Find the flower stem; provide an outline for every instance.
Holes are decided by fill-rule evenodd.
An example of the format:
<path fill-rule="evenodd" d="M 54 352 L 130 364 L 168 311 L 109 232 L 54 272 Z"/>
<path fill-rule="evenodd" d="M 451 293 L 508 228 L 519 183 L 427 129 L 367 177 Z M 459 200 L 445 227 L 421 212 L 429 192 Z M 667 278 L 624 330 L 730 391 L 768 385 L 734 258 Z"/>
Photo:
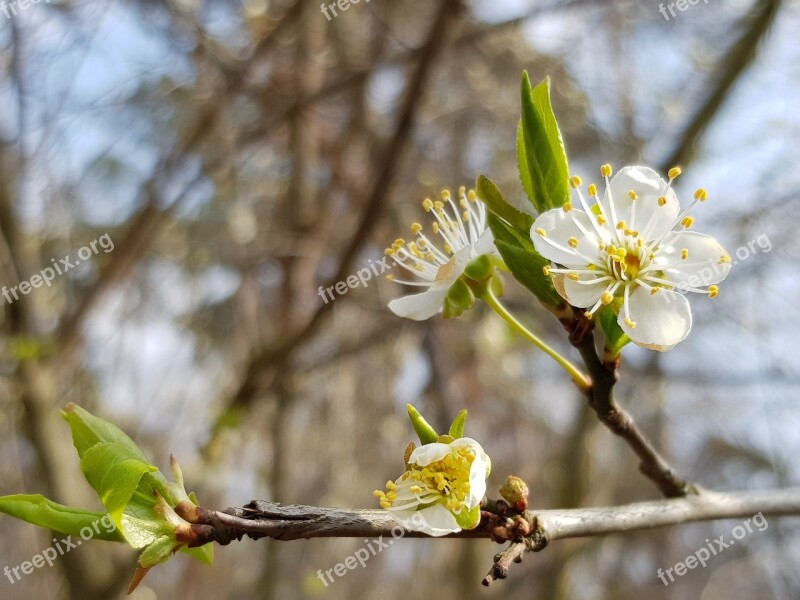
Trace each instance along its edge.
<path fill-rule="evenodd" d="M 556 361 L 572 378 L 574 382 L 582 391 L 590 390 L 591 384 L 587 376 L 568 360 L 520 323 L 513 314 L 509 312 L 492 291 L 488 285 L 481 291 L 480 298 L 490 306 L 494 312 L 500 316 L 505 322 L 521 335 Z"/>

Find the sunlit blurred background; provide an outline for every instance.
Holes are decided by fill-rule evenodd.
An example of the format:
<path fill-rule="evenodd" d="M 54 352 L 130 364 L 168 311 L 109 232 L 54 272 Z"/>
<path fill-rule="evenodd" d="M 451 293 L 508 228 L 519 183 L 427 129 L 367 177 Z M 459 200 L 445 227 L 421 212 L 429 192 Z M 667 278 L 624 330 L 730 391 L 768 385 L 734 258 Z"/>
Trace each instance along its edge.
<path fill-rule="evenodd" d="M 658 498 L 656 489 L 638 473 L 630 449 L 603 428 L 558 368 L 515 336 L 483 306 L 454 321 L 411 322 L 394 317 L 384 306 L 404 290 L 380 277 L 326 304 L 317 291 L 382 258 L 384 247 L 423 217 L 421 200 L 489 174 L 512 201 L 525 205 L 513 155 L 522 69 L 536 82 L 549 75 L 573 173 L 591 182 L 603 162 L 684 168 L 676 188 L 684 200 L 701 184 L 711 198 L 694 212 L 698 228 L 719 238 L 737 262 L 716 300 L 692 296 L 695 324 L 691 337 L 666 355 L 626 348 L 619 398 L 682 474 L 712 489 L 762 489 L 799 484 L 800 372 L 798 334 L 800 190 L 800 3 L 787 1 L 703 0 L 680 8 L 649 1 L 363 0 L 333 14 L 312 0 L 154 0 L 135 2 L 51 0 L 25 6 L 0 4 L 0 275 L 9 288 L 107 233 L 113 243 L 52 282 L 1 306 L 0 493 L 42 493 L 64 504 L 102 508 L 83 478 L 58 408 L 73 401 L 124 427 L 164 470 L 173 451 L 204 507 L 223 508 L 258 499 L 329 506 L 375 507 L 372 491 L 401 473 L 403 448 L 412 438 L 404 404 L 412 401 L 442 428 L 463 408 L 469 408 L 468 432 L 493 456 L 492 494 L 510 472 L 529 481 L 533 508 L 595 506 Z M 560 541 L 514 568 L 509 579 L 486 589 L 479 584 L 499 546 L 486 541 L 402 541 L 326 587 L 316 576 L 364 545 L 364 540 L 248 541 L 217 549 L 213 568 L 180 555 L 149 574 L 132 598 L 401 599 L 557 598 L 565 600 L 800 598 L 798 521 L 770 519 L 767 531 L 755 533 L 665 588 L 656 575 L 738 524 L 728 521 L 595 539 Z M 129 548 L 95 541 L 15 583 L 0 578 L 0 598 L 123 598 L 137 558 Z M 4 516 L 0 518 L 0 567 L 18 565 L 49 545 L 52 535 Z M 564 353 L 572 353 L 559 324 L 508 277 L 507 298 L 528 324 Z"/>

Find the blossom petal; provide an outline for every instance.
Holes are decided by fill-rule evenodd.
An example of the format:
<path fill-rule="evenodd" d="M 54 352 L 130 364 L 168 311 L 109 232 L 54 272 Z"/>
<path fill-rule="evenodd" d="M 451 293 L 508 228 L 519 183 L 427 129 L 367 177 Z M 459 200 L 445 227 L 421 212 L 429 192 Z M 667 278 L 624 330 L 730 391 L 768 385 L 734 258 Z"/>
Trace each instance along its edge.
<path fill-rule="evenodd" d="M 570 268 L 583 268 L 593 260 L 599 261 L 600 254 L 599 243 L 588 216 L 585 212 L 573 209 L 569 212 L 557 207 L 542 214 L 535 220 L 531 230 L 531 238 L 538 253 L 547 259 Z M 578 242 L 577 248 L 572 249 L 569 244 L 570 238 L 575 238 Z M 570 213 L 590 236 L 588 236 L 576 225 Z M 536 230 L 544 230 L 545 234 L 544 239 Z"/>
<path fill-rule="evenodd" d="M 680 211 L 679 203 L 673 189 L 667 190 L 668 183 L 651 168 L 642 166 L 628 166 L 623 168 L 612 177 L 607 188 L 603 202 L 606 211 L 609 211 L 610 203 L 613 199 L 614 213 L 618 221 L 625 221 L 629 228 L 637 230 L 649 240 L 661 239 L 674 225 Z M 629 195 L 630 190 L 636 194 L 637 200 L 632 200 Z M 658 200 L 663 196 L 667 202 L 662 206 Z M 635 215 L 631 214 L 635 203 Z M 644 231 L 649 223 L 651 228 Z M 607 214 L 609 219 L 613 218 L 611 214 Z"/>
<path fill-rule="evenodd" d="M 470 469 L 469 484 L 470 482 L 470 494 L 467 503 L 468 508 L 473 508 L 479 505 L 486 492 L 486 480 L 490 473 L 491 469 L 491 462 L 488 456 L 484 451 L 481 445 L 475 440 L 471 438 L 459 438 L 450 444 L 451 448 L 458 449 L 467 449 L 472 451 L 475 456 Z"/>
<path fill-rule="evenodd" d="M 731 260 L 720 262 L 721 258 L 730 256 L 714 237 L 699 233 L 688 231 L 682 231 L 670 237 L 668 245 L 658 249 L 655 264 L 663 264 L 676 265 L 665 270 L 670 280 L 676 281 L 678 289 L 703 287 L 713 284 L 717 284 L 724 280 L 731 268 Z M 685 260 L 681 260 L 681 254 L 682 250 L 688 250 L 688 255 Z"/>
<path fill-rule="evenodd" d="M 667 351 L 687 337 L 692 325 L 691 310 L 687 299 L 679 293 L 662 289 L 655 294 L 651 294 L 643 288 L 638 288 L 630 297 L 628 305 L 631 320 L 636 324 L 632 329 L 624 322 L 624 314 L 621 310 L 618 321 L 620 326 L 633 342 L 640 346 L 660 351 Z"/>
<path fill-rule="evenodd" d="M 447 295 L 449 287 L 445 286 L 431 286 L 427 291 L 402 297 L 391 301 L 388 305 L 389 309 L 399 316 L 419 321 L 427 319 L 436 315 L 443 309 L 444 301 Z"/>
<path fill-rule="evenodd" d="M 494 237 L 492 231 L 487 228 L 480 236 L 473 246 L 473 258 L 483 255 L 499 254 L 494 243 Z"/>
<path fill-rule="evenodd" d="M 446 456 L 451 453 L 452 449 L 450 444 L 434 442 L 434 443 L 425 444 L 414 449 L 408 460 L 409 464 L 415 464 L 424 467 L 429 465 L 434 462 L 441 460 Z"/>
<path fill-rule="evenodd" d="M 461 527 L 458 524 L 454 515 L 441 504 L 436 503 L 420 510 L 390 511 L 391 516 L 402 526 L 409 530 L 422 532 L 432 536 L 437 537 L 461 531 Z"/>
<path fill-rule="evenodd" d="M 559 294 L 571 305 L 580 308 L 587 308 L 593 306 L 600 298 L 603 292 L 609 284 L 608 280 L 588 284 L 580 283 L 582 281 L 590 281 L 598 277 L 582 277 L 577 281 L 573 280 L 561 273 L 554 275 L 553 281 L 554 286 Z"/>

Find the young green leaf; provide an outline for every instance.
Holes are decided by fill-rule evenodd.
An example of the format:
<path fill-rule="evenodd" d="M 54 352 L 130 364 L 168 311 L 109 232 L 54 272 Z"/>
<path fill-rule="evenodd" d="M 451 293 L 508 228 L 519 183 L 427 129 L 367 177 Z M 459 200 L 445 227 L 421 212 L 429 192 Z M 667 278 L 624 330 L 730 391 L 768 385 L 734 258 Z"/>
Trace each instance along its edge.
<path fill-rule="evenodd" d="M 517 151 L 521 182 L 531 202 L 540 213 L 553 208 L 562 206 L 569 198 L 569 173 L 567 159 L 562 137 L 550 101 L 550 83 L 548 78 L 532 89 L 527 72 L 523 72 L 521 94 L 522 114 L 520 128 L 522 135 L 517 136 Z"/>
<path fill-rule="evenodd" d="M 213 564 L 214 556 L 214 544 L 209 543 L 202 546 L 191 548 L 183 546 L 179 551 L 182 552 L 197 560 L 209 565 Z"/>
<path fill-rule="evenodd" d="M 546 305 L 554 307 L 560 305 L 563 301 L 555 289 L 550 278 L 544 275 L 543 268 L 551 263 L 537 253 L 530 240 L 514 230 L 511 226 L 491 213 L 487 219 L 495 239 L 495 244 L 505 263 L 516 279 Z"/>
<path fill-rule="evenodd" d="M 461 410 L 455 419 L 450 427 L 449 431 L 449 435 L 455 439 L 458 439 L 464 436 L 465 425 L 467 416 L 467 410 Z"/>
<path fill-rule="evenodd" d="M 158 470 L 156 467 L 140 460 L 137 453 L 127 446 L 118 443 L 104 442 L 95 445 L 85 451 L 81 460 L 81 468 L 88 482 L 97 493 L 116 524 L 121 527 L 122 514 L 130 502 L 144 475 Z M 143 499 L 152 506 L 153 497 Z"/>
<path fill-rule="evenodd" d="M 144 463 L 148 463 L 147 458 L 139 447 L 135 444 L 131 438 L 115 425 L 97 417 L 73 403 L 69 403 L 62 412 L 62 416 L 68 423 L 72 432 L 73 442 L 81 459 L 85 452 L 94 445 L 104 442 L 112 442 L 127 447 L 131 452 L 131 456 Z"/>
<path fill-rule="evenodd" d="M 409 417 L 411 421 L 412 425 L 420 440 L 422 445 L 436 442 L 440 436 L 411 404 L 407 404 L 407 408 Z"/>
<path fill-rule="evenodd" d="M 124 542 L 125 540 L 120 531 L 114 526 L 108 514 L 77 508 L 65 506 L 54 502 L 38 494 L 18 494 L 0 497 L 0 511 L 9 515 L 37 526 L 61 533 L 76 536 L 87 527 L 92 531 L 92 538 L 108 541 Z"/>
<path fill-rule="evenodd" d="M 532 216 L 525 213 L 519 210 L 506 201 L 499 189 L 493 181 L 484 175 L 479 175 L 476 182 L 476 192 L 479 199 L 486 205 L 490 212 L 498 216 L 512 226 L 515 230 L 527 234 L 530 230 L 534 220 Z"/>

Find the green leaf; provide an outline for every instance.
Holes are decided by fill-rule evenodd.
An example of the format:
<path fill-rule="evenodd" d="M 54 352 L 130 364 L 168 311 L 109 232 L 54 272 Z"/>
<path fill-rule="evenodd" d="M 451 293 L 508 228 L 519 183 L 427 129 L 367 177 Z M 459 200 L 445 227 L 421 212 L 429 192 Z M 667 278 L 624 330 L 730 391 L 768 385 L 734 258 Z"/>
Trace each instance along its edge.
<path fill-rule="evenodd" d="M 214 556 L 214 543 L 209 543 L 202 546 L 193 548 L 183 547 L 179 550 L 197 560 L 209 565 L 213 564 Z"/>
<path fill-rule="evenodd" d="M 480 523 L 480 507 L 477 506 L 470 510 L 463 510 L 458 514 L 453 514 L 459 526 L 463 529 L 467 530 L 475 528 Z"/>
<path fill-rule="evenodd" d="M 548 78 L 532 89 L 527 72 L 523 72 L 521 94 L 522 114 L 520 128 L 522 135 L 517 137 L 518 143 L 517 151 L 521 182 L 531 202 L 540 213 L 553 208 L 561 207 L 569 198 L 569 173 L 567 159 L 562 137 L 550 101 L 550 82 Z"/>
<path fill-rule="evenodd" d="M 81 468 L 88 482 L 97 493 L 116 524 L 121 527 L 122 514 L 130 502 L 133 495 L 137 490 L 144 475 L 158 470 L 156 467 L 139 459 L 140 454 L 120 443 L 104 442 L 94 445 L 84 452 L 81 462 Z M 153 504 L 155 497 L 144 498 L 146 503 Z"/>
<path fill-rule="evenodd" d="M 555 289 L 550 278 L 544 275 L 543 268 L 551 263 L 538 254 L 529 238 L 515 231 L 510 225 L 493 215 L 489 215 L 488 221 L 495 238 L 495 245 L 503 258 L 506 265 L 517 280 L 537 297 L 543 303 L 554 307 L 560 305 L 563 301 Z"/>
<path fill-rule="evenodd" d="M 174 536 L 162 535 L 146 547 L 144 551 L 140 554 L 138 562 L 140 567 L 147 568 L 153 567 L 157 564 L 167 561 L 181 544 L 175 540 Z"/>
<path fill-rule="evenodd" d="M 456 439 L 462 438 L 464 435 L 465 426 L 467 415 L 467 410 L 461 410 L 455 419 L 450 427 L 449 432 L 450 436 Z"/>
<path fill-rule="evenodd" d="M 520 119 L 517 129 L 516 140 L 516 152 L 518 172 L 521 184 L 526 195 L 531 202 L 536 206 L 534 199 L 534 190 L 531 178 L 524 138 L 522 119 Z"/>
<path fill-rule="evenodd" d="M 504 198 L 501 192 L 494 182 L 484 175 L 480 175 L 477 179 L 476 184 L 476 192 L 479 199 L 486 205 L 490 212 L 496 215 L 508 223 L 519 232 L 529 232 L 534 221 L 533 217 L 519 210 L 507 202 Z"/>
<path fill-rule="evenodd" d="M 436 442 L 440 435 L 433 429 L 417 410 L 409 403 L 407 407 L 409 417 L 411 421 L 412 425 L 420 440 L 422 445 Z"/>
<path fill-rule="evenodd" d="M 121 518 L 121 530 L 128 544 L 135 548 L 144 548 L 163 535 L 174 534 L 174 527 L 170 527 L 163 517 L 156 512 L 153 507 L 139 503 L 131 503 L 126 508 Z"/>
<path fill-rule="evenodd" d="M 111 423 L 97 417 L 73 403 L 69 403 L 62 412 L 62 416 L 68 423 L 71 429 L 74 444 L 81 459 L 89 448 L 97 444 L 107 442 L 116 443 L 126 447 L 130 450 L 131 456 L 144 463 L 149 462 L 144 454 L 137 444 L 119 428 Z"/>
<path fill-rule="evenodd" d="M 628 344 L 631 340 L 618 324 L 617 316 L 609 307 L 604 307 L 596 313 L 596 317 L 605 335 L 607 348 L 614 354 L 618 354 L 624 346 Z"/>
<path fill-rule="evenodd" d="M 92 538 L 108 541 L 125 542 L 124 538 L 110 519 L 108 514 L 77 508 L 65 506 L 54 502 L 38 494 L 19 494 L 0 497 L 0 511 L 9 515 L 37 526 L 68 535 L 80 535 L 81 530 L 88 527 L 93 531 Z"/>

